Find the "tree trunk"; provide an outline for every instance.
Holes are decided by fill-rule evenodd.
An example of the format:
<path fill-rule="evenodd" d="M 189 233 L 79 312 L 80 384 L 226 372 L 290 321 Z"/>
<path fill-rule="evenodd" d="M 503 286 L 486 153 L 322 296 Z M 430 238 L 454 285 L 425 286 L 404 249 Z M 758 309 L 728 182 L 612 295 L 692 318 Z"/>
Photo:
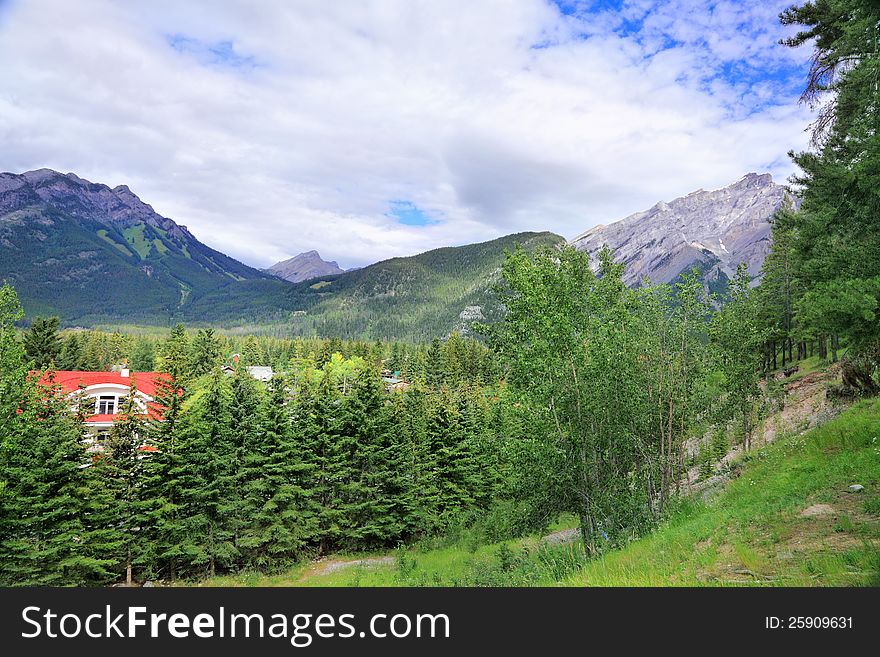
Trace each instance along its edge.
<path fill-rule="evenodd" d="M 126 585 L 131 586 L 133 581 L 132 574 L 132 569 L 131 552 L 130 547 L 127 553 L 126 578 Z"/>
<path fill-rule="evenodd" d="M 838 350 L 839 346 L 838 337 L 836 333 L 831 335 L 831 339 L 832 359 L 832 363 L 836 363 L 838 360 Z"/>
<path fill-rule="evenodd" d="M 592 522 L 588 512 L 582 511 L 579 515 L 580 528 L 584 550 L 585 557 L 589 559 L 593 556 L 593 541 Z"/>
<path fill-rule="evenodd" d="M 778 368 L 777 359 L 777 353 L 776 344 L 775 340 L 771 342 L 772 360 L 772 365 L 774 371 Z"/>

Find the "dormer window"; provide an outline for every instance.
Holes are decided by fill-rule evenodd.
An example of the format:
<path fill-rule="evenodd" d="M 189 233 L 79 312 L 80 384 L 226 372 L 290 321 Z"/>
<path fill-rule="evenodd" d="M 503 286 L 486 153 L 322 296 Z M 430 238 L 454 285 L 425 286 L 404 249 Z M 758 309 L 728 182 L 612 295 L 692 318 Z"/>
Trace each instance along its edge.
<path fill-rule="evenodd" d="M 106 395 L 102 395 L 97 398 L 96 414 L 107 414 L 111 415 L 116 413 L 116 408 L 117 400 L 116 396 Z"/>

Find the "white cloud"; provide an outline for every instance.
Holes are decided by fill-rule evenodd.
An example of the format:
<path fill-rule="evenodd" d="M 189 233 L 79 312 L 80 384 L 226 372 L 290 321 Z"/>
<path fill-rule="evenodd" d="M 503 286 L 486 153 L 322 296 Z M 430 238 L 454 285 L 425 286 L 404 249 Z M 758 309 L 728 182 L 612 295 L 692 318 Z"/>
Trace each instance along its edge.
<path fill-rule="evenodd" d="M 626 2 L 620 12 L 565 15 L 544 0 L 453 2 L 205 2 L 128 3 L 43 1 L 10 2 L 0 16 L 0 169 L 15 171 L 47 166 L 115 186 L 124 183 L 163 214 L 187 225 L 204 242 L 258 267 L 311 248 L 347 267 L 439 246 L 479 241 L 519 230 L 550 230 L 569 236 L 697 188 L 721 187 L 749 171 L 771 171 L 779 181 L 793 170 L 784 153 L 806 146 L 808 115 L 784 75 L 807 56 L 775 44 L 783 32 L 774 17 L 788 2 Z M 418 227 L 397 224 L 388 204 L 406 200 L 443 221 Z"/>

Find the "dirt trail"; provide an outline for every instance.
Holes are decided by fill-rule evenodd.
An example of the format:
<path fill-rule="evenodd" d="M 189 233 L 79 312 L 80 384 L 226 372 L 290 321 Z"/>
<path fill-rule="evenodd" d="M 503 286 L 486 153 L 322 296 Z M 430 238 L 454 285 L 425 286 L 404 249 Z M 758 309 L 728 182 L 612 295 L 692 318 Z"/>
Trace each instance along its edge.
<path fill-rule="evenodd" d="M 341 570 L 357 566 L 362 567 L 377 567 L 393 565 L 395 561 L 394 557 L 390 556 L 383 556 L 381 557 L 374 557 L 348 560 L 332 558 L 324 558 L 314 561 L 303 573 L 299 579 L 302 582 L 316 576 L 326 575 Z"/>
<path fill-rule="evenodd" d="M 391 556 L 381 556 L 350 560 L 331 558 L 323 558 L 315 561 L 303 572 L 298 581 L 303 582 L 316 577 L 329 574 L 337 571 L 354 567 L 360 567 L 373 568 L 389 566 L 394 566 L 395 558 Z M 573 542 L 580 538 L 580 531 L 576 527 L 553 532 L 539 539 L 541 543 L 553 545 Z"/>

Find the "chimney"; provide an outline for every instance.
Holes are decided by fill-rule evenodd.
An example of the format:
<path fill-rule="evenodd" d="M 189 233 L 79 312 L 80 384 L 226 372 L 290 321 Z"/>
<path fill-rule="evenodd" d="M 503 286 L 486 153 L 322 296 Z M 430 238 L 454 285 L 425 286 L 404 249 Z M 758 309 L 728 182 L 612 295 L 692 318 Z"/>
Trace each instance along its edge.
<path fill-rule="evenodd" d="M 129 369 L 124 367 L 120 369 L 120 376 L 123 378 L 128 378 L 130 373 Z"/>

